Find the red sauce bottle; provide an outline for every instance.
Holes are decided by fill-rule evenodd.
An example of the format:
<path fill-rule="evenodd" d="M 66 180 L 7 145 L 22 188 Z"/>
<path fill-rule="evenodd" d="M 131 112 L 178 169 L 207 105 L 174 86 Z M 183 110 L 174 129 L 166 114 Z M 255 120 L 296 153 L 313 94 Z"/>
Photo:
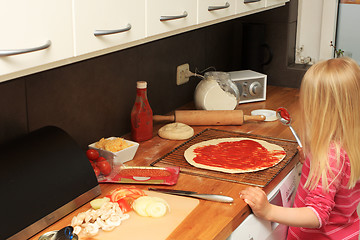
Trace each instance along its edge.
<path fill-rule="evenodd" d="M 148 101 L 147 96 L 147 82 L 143 81 L 138 81 L 137 84 L 136 100 L 131 113 L 131 127 L 132 139 L 137 142 L 145 141 L 151 139 L 153 136 L 153 113 Z"/>

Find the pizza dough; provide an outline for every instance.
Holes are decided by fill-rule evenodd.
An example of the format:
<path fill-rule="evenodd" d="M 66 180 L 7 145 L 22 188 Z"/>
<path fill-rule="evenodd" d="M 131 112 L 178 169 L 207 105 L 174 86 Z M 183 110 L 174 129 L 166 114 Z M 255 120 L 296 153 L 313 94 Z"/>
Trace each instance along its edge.
<path fill-rule="evenodd" d="M 161 138 L 163 138 L 173 140 L 184 140 L 189 138 L 193 136 L 194 135 L 194 131 L 193 128 L 183 123 L 177 122 L 173 123 L 172 123 L 165 125 L 159 129 L 158 134 Z"/>
<path fill-rule="evenodd" d="M 274 166 L 284 159 L 286 155 L 286 153 L 282 147 L 262 140 L 246 138 L 221 138 L 206 141 L 195 144 L 190 147 L 184 152 L 184 156 L 187 162 L 195 167 L 228 173 L 241 173 L 259 171 Z"/>

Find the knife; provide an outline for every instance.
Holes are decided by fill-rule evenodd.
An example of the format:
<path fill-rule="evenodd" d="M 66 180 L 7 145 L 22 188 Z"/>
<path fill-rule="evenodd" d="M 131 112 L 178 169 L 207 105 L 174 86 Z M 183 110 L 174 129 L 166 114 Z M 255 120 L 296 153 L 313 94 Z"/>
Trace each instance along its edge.
<path fill-rule="evenodd" d="M 207 200 L 221 202 L 229 203 L 233 202 L 233 198 L 229 197 L 229 196 L 213 194 L 198 194 L 197 192 L 178 190 L 167 189 L 159 188 L 148 188 L 148 190 L 153 191 L 159 192 L 167 194 L 177 195 L 184 196 L 192 197 Z"/>

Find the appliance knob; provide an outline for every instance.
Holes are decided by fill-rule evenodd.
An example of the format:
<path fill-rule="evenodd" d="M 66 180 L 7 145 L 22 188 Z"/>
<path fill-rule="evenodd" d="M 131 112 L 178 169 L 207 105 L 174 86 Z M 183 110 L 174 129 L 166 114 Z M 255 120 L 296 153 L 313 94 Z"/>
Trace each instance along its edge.
<path fill-rule="evenodd" d="M 256 82 L 251 83 L 251 85 L 249 87 L 249 93 L 253 96 L 257 95 L 258 94 L 262 91 L 262 87 L 260 83 L 256 81 Z"/>

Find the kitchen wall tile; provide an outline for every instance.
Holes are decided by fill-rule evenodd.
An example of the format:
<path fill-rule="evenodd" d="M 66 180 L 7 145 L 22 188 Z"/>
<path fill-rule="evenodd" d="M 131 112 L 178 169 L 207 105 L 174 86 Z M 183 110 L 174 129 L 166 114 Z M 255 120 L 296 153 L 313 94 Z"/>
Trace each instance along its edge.
<path fill-rule="evenodd" d="M 296 37 L 297 26 L 297 22 L 292 22 L 287 24 L 287 36 L 288 40 L 286 56 L 287 56 L 287 60 L 288 64 L 293 64 L 295 63 L 295 59 Z"/>
<path fill-rule="evenodd" d="M 273 59 L 268 65 L 264 66 L 264 71 L 268 76 L 268 82 L 270 85 L 274 85 L 287 87 L 291 87 L 295 88 L 300 87 L 301 80 L 306 71 L 306 68 L 292 68 L 291 66 L 294 62 L 295 58 L 296 30 L 296 22 L 291 23 L 283 22 L 285 23 L 267 24 L 267 35 L 266 40 L 272 50 L 273 54 Z"/>
<path fill-rule="evenodd" d="M 290 23 L 297 22 L 298 10 L 298 0 L 292 0 L 288 3 L 289 5 L 288 22 Z"/>
<path fill-rule="evenodd" d="M 264 73 L 264 63 L 271 59 L 271 48 L 268 43 L 266 39 L 266 24 L 262 23 L 254 22 L 245 22 L 242 24 L 243 28 L 243 46 L 242 44 L 243 51 L 241 55 L 242 62 L 242 66 L 246 69 L 252 70 L 257 72 Z"/>
<path fill-rule="evenodd" d="M 281 23 L 286 22 L 288 21 L 289 11 L 289 6 L 291 1 L 287 3 L 283 6 L 271 9 L 267 11 L 260 12 L 256 14 L 252 14 L 241 18 L 241 20 L 251 22 L 256 22 L 275 23 Z"/>
<path fill-rule="evenodd" d="M 0 144 L 8 140 L 18 137 L 27 133 L 27 121 L 26 104 L 25 83 L 22 79 L 18 81 L 11 81 L 5 82 L 0 84 Z"/>
<path fill-rule="evenodd" d="M 242 49 L 241 41 L 239 41 L 242 28 L 240 20 L 233 20 L 223 23 L 214 25 L 210 27 L 206 28 L 205 39 L 204 38 L 205 46 L 205 67 L 209 68 L 213 71 L 224 71 L 241 70 L 241 66 L 237 60 L 237 58 L 240 58 Z"/>
<path fill-rule="evenodd" d="M 164 114 L 174 109 L 193 99 L 193 92 L 199 79 L 192 77 L 188 83 L 178 86 L 176 84 L 176 76 L 177 66 L 187 63 L 190 65 L 190 71 L 194 72 L 196 67 L 203 68 L 205 50 L 203 46 L 204 39 L 203 28 L 196 31 L 192 31 L 156 41 L 143 45 L 139 46 L 139 59 L 138 68 L 141 69 L 138 80 L 143 80 L 148 81 L 148 98 L 154 114 Z"/>
<path fill-rule="evenodd" d="M 241 18 L 244 25 L 249 24 L 261 24 L 265 26 L 265 38 L 264 42 L 268 45 L 273 57 L 270 63 L 263 66 L 263 71 L 268 77 L 268 84 L 289 87 L 299 87 L 301 82 L 302 77 L 304 74 L 306 69 L 296 68 L 289 67 L 294 63 L 296 32 L 296 26 L 297 22 L 295 21 L 294 12 L 297 12 L 297 1 L 291 1 L 284 6 L 267 11 Z M 265 56 L 267 56 L 265 51 Z"/>
<path fill-rule="evenodd" d="M 31 76 L 26 79 L 28 88 L 28 96 L 29 129 L 33 130 L 46 125 L 54 125 L 62 128 L 75 138 L 83 147 L 101 137 L 121 135 L 130 130 L 130 113 L 135 97 L 135 92 L 136 85 L 135 80 L 138 72 L 136 66 L 138 61 L 135 47 L 126 50 L 62 67 Z"/>
<path fill-rule="evenodd" d="M 292 76 L 284 81 L 285 75 L 289 75 L 287 73 L 288 67 L 287 58 L 286 54 L 279 54 L 287 52 L 287 39 L 288 23 L 279 23 L 275 25 L 273 24 L 267 25 L 267 30 L 271 37 L 267 37 L 267 41 L 272 50 L 273 54 L 273 59 L 268 65 L 264 66 L 264 70 L 268 77 L 268 83 L 272 85 L 277 85 L 290 86 L 290 82 L 292 83 L 293 76 Z"/>

